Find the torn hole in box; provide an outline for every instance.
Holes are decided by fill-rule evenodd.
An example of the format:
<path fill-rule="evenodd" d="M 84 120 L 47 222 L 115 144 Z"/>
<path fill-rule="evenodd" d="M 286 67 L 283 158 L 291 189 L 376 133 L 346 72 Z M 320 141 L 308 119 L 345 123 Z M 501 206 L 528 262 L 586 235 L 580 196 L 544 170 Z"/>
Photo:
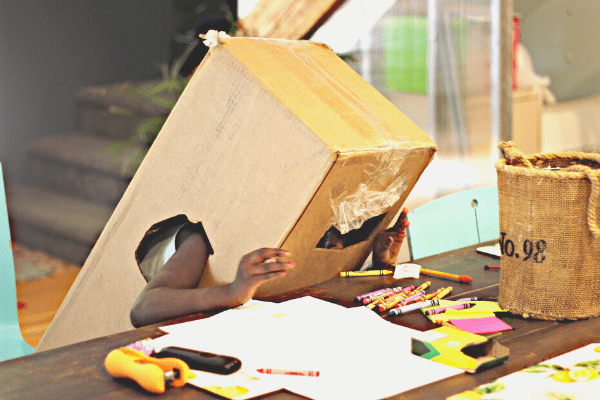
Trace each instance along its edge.
<path fill-rule="evenodd" d="M 206 244 L 210 256 L 214 253 L 212 246 L 201 222 L 192 220 L 182 213 L 153 224 L 145 233 L 138 246 L 135 252 L 135 257 L 140 270 L 146 281 L 150 281 L 160 270 L 168 260 L 176 252 L 178 239 L 183 240 L 183 237 L 191 233 L 198 233 L 202 236 Z"/>
<path fill-rule="evenodd" d="M 337 250 L 355 245 L 363 242 L 369 239 L 371 235 L 378 227 L 382 220 L 386 217 L 387 213 L 385 213 L 371 218 L 363 223 L 359 228 L 348 231 L 347 233 L 343 234 L 333 225 L 326 231 L 319 241 L 316 247 L 319 248 Z"/>

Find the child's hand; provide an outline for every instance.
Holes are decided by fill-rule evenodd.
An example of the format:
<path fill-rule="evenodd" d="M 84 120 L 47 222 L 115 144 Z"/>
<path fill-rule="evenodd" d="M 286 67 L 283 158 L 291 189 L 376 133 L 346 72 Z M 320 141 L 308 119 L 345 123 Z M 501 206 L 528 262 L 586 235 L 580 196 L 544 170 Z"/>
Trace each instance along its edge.
<path fill-rule="evenodd" d="M 243 256 L 240 262 L 235 280 L 230 284 L 232 299 L 237 303 L 242 304 L 251 299 L 259 285 L 264 281 L 284 275 L 288 269 L 292 268 L 296 265 L 291 261 L 279 261 L 278 259 L 282 257 L 286 257 L 291 254 L 283 249 L 269 248 L 264 248 L 252 252 Z"/>
<path fill-rule="evenodd" d="M 407 208 L 403 209 L 394 226 L 378 234 L 374 242 L 373 249 L 373 269 L 379 269 L 384 268 L 395 262 L 401 246 L 406 235 L 405 229 L 409 226 L 410 222 L 406 220 L 407 214 Z"/>

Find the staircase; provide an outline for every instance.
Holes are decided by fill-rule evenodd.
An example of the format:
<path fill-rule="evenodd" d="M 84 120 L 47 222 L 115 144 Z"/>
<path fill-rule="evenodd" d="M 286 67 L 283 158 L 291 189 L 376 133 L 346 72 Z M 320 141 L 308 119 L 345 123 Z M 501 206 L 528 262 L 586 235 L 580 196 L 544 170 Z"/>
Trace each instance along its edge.
<path fill-rule="evenodd" d="M 133 152 L 144 147 L 139 143 L 118 154 L 109 150 L 110 146 L 136 136 L 139 124 L 149 118 L 168 114 L 168 109 L 138 94 L 142 91 L 157 86 L 157 80 L 140 84 L 121 83 L 102 87 L 83 88 L 76 96 L 84 123 L 83 132 L 71 132 L 45 138 L 29 146 L 27 154 L 32 185 L 13 185 L 7 189 L 8 201 L 14 240 L 32 249 L 37 249 L 78 265 L 83 264 L 127 187 L 133 175 L 133 171 L 123 172 L 123 165 Z M 165 92 L 160 95 L 169 101 L 176 100 L 175 96 Z"/>

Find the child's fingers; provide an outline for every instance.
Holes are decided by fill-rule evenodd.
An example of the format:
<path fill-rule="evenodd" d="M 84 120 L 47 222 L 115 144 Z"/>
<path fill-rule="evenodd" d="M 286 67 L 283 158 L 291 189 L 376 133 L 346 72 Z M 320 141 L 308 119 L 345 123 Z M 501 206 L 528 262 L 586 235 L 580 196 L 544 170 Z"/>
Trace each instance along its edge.
<path fill-rule="evenodd" d="M 249 266 L 248 273 L 251 275 L 267 275 L 274 272 L 278 272 L 293 268 L 296 265 L 291 260 L 287 262 L 269 262 L 258 264 L 253 264 Z"/>
<path fill-rule="evenodd" d="M 406 208 L 404 208 L 400 214 L 393 227 L 391 228 L 394 229 L 400 229 L 400 228 L 408 226 L 406 223 L 410 223 L 406 220 L 407 216 L 407 212 L 408 212 Z"/>
<path fill-rule="evenodd" d="M 243 257 L 243 262 L 250 264 L 258 264 L 262 263 L 267 260 L 273 258 L 277 258 L 286 257 L 291 254 L 287 251 L 282 249 L 274 248 L 262 248 L 247 254 Z"/>
<path fill-rule="evenodd" d="M 263 274 L 255 275 L 251 278 L 253 279 L 255 283 L 261 283 L 265 281 L 279 277 L 285 275 L 287 271 L 286 270 L 282 270 L 280 271 L 276 271 Z"/>

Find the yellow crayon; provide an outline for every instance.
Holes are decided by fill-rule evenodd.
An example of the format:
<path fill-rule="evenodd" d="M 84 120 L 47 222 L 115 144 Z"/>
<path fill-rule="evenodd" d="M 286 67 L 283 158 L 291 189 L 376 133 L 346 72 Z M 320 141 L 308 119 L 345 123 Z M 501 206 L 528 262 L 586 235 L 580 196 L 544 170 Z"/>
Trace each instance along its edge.
<path fill-rule="evenodd" d="M 388 275 L 393 273 L 393 271 L 389 270 L 371 270 L 367 271 L 356 271 L 340 272 L 340 276 L 343 277 L 350 277 L 371 276 L 379 276 Z"/>
<path fill-rule="evenodd" d="M 428 300 L 433 299 L 442 292 L 445 288 L 441 288 L 429 294 L 426 294 L 425 296 L 425 300 Z"/>
<path fill-rule="evenodd" d="M 419 293 L 423 294 L 425 292 L 423 291 L 419 292 L 413 291 L 414 292 L 410 292 L 405 296 L 399 297 L 394 299 L 394 301 L 384 303 L 384 304 L 380 305 L 379 310 L 381 312 L 385 312 L 383 311 L 389 310 L 395 307 L 399 304 L 405 305 L 405 303 L 406 299 L 410 297 Z"/>
<path fill-rule="evenodd" d="M 420 292 L 425 290 L 429 287 L 431 283 L 430 281 L 427 281 L 425 282 L 413 291 L 415 293 Z"/>
<path fill-rule="evenodd" d="M 451 286 L 446 288 L 436 296 L 435 295 L 434 299 L 441 299 L 447 295 L 451 292 L 453 288 Z"/>
<path fill-rule="evenodd" d="M 380 297 L 371 302 L 366 305 L 367 308 L 372 309 L 381 304 L 385 301 L 385 298 L 381 297 Z"/>
<path fill-rule="evenodd" d="M 379 304 L 378 310 L 382 312 L 390 309 L 397 305 L 400 302 L 409 296 L 410 292 L 406 293 L 403 293 L 393 297 L 387 299 L 383 302 Z"/>
<path fill-rule="evenodd" d="M 401 292 L 399 293 L 395 293 L 391 296 L 387 297 L 380 297 L 374 300 L 366 305 L 367 308 L 372 309 L 389 301 L 399 296 L 405 296 L 405 292 Z"/>
<path fill-rule="evenodd" d="M 402 299 L 401 297 L 390 302 L 386 302 L 386 303 L 380 305 L 378 309 L 381 312 L 383 312 L 392 308 L 398 304 Z"/>

